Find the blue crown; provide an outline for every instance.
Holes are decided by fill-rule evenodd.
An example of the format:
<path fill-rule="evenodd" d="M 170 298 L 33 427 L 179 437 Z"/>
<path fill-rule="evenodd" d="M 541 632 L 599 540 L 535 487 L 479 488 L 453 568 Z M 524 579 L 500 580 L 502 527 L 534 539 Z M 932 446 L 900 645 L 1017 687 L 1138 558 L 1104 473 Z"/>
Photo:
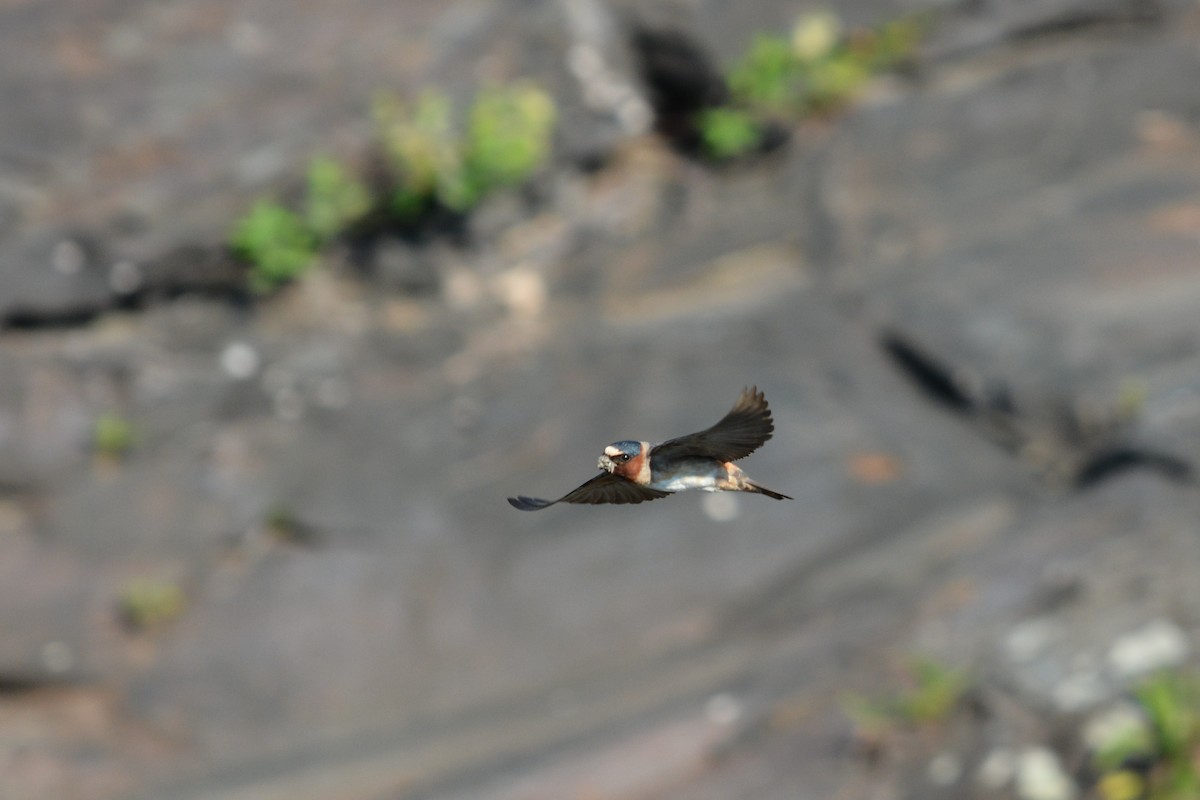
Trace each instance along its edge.
<path fill-rule="evenodd" d="M 641 443 L 636 441 L 628 440 L 624 440 L 613 443 L 609 446 L 617 449 L 631 456 L 637 456 L 641 451 Z"/>

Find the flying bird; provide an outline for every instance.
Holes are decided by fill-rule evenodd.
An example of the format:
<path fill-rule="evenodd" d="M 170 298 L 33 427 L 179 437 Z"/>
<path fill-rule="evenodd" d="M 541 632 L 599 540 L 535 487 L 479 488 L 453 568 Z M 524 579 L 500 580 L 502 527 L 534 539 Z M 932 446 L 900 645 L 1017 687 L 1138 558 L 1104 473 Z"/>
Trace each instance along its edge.
<path fill-rule="evenodd" d="M 793 498 L 766 488 L 750 480 L 734 462 L 749 455 L 771 438 L 774 428 L 770 410 L 763 393 L 752 387 L 744 390 L 729 412 L 711 428 L 656 444 L 644 441 L 624 440 L 615 442 L 604 448 L 597 465 L 603 472 L 556 500 L 520 496 L 507 499 L 514 508 L 526 511 L 540 510 L 559 503 L 588 504 L 637 504 L 686 490 L 744 492 L 760 494 L 779 500 Z"/>

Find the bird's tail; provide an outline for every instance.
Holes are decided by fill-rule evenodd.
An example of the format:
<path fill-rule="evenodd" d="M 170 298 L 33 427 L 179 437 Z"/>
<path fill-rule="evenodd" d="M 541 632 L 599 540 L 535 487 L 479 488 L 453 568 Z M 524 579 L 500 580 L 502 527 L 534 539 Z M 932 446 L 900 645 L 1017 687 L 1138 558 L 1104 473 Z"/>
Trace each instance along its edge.
<path fill-rule="evenodd" d="M 795 498 L 774 491 L 752 482 L 747 481 L 745 491 L 762 494 L 777 500 L 791 500 Z"/>

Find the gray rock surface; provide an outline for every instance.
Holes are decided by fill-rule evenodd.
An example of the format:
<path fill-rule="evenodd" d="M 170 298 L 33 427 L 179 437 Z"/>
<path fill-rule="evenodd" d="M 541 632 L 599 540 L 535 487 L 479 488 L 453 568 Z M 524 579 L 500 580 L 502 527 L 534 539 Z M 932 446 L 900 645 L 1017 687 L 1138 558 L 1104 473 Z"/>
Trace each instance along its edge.
<path fill-rule="evenodd" d="M 798 127 L 788 149 L 716 172 L 679 156 L 606 105 L 588 102 L 568 55 L 583 42 L 603 56 L 602 82 L 639 90 L 621 33 L 625 14 L 681 27 L 726 63 L 759 31 L 789 23 L 786 3 L 380 2 L 235 4 L 200 1 L 8 4 L 0 20 L 0 280 L 0 530 L 0 767 L 8 798 L 648 798 L 1014 797 L 1022 755 L 1072 741 L 1063 712 L 1096 712 L 1138 676 L 1120 666 L 1161 658 L 1167 630 L 1172 664 L 1193 663 L 1200 627 L 1195 485 L 1153 469 L 1121 469 L 1081 490 L 1071 480 L 1105 446 L 1199 459 L 1200 146 L 1195 6 L 1098 0 L 1008 4 L 912 4 L 938 13 L 916 79 L 881 79 L 844 115 Z M 472 220 L 472 242 L 388 243 L 367 277 L 339 250 L 313 275 L 263 301 L 228 296 L 237 274 L 221 247 L 230 224 L 260 192 L 288 190 L 313 152 L 364 157 L 372 92 L 436 82 L 462 97 L 480 83 L 528 73 L 543 81 L 565 108 L 560 157 L 530 198 L 499 198 Z M 615 437 L 663 439 L 713 423 L 746 383 L 763 387 L 775 413 L 776 437 L 749 461 L 754 475 L 797 499 L 675 497 L 644 506 L 513 512 L 505 496 L 564 492 L 592 474 L 596 452 Z M 972 697 L 935 731 L 884 744 L 874 762 L 858 756 L 843 698 L 893 687 L 892 664 L 916 653 L 971 672 Z M 900 330 L 976 397 L 1006 397 L 1002 423 L 938 406 L 879 346 L 882 330 Z M 183 591 L 179 614 L 139 630 L 117 611 L 132 584 L 148 579 Z M 129 420 L 135 435 L 126 454 L 96 453 L 94 420 L 108 412 Z M 850 22 L 880 21 L 896 9 L 864 0 L 844 8 Z M 155 293 L 139 308 L 121 307 L 133 274 Z M 1072 780 L 1079 750 L 1056 753 Z"/>

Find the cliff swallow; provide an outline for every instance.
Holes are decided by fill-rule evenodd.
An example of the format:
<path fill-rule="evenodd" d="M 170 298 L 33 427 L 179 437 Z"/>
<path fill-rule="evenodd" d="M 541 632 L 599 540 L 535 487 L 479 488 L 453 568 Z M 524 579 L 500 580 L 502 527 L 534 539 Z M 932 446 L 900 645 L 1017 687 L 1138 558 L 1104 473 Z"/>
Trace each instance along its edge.
<path fill-rule="evenodd" d="M 754 483 L 732 462 L 748 456 L 771 438 L 773 431 L 772 417 L 763 393 L 752 387 L 745 390 L 724 418 L 708 429 L 655 444 L 643 441 L 623 440 L 606 446 L 598 461 L 601 473 L 557 500 L 519 496 L 507 500 L 516 509 L 530 511 L 539 510 L 561 502 L 580 504 L 637 504 L 686 490 L 746 492 L 760 494 L 779 500 L 792 498 Z"/>

